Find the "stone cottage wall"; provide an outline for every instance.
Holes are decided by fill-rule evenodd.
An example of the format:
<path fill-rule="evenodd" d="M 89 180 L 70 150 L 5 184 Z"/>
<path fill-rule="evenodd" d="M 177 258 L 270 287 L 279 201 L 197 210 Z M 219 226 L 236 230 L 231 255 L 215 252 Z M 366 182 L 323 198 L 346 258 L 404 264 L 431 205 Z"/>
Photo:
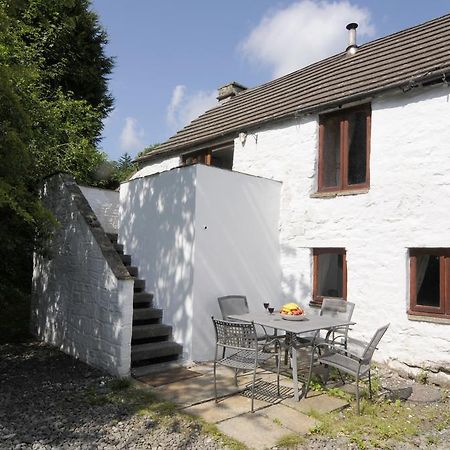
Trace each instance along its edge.
<path fill-rule="evenodd" d="M 235 144 L 233 170 L 282 181 L 280 220 L 280 241 L 283 297 L 285 301 L 295 300 L 306 306 L 312 298 L 312 249 L 316 247 L 345 247 L 347 252 L 348 276 L 348 300 L 356 303 L 354 334 L 367 337 L 378 327 L 390 321 L 391 326 L 375 355 L 378 360 L 385 361 L 414 375 L 422 368 L 432 369 L 431 379 L 450 379 L 450 323 L 433 323 L 408 317 L 409 293 L 408 249 L 415 247 L 450 247 L 450 180 L 450 114 L 449 87 L 435 87 L 387 96 L 372 100 L 372 121 L 370 171 L 370 190 L 366 193 L 318 199 L 315 195 L 317 187 L 318 117 L 313 115 L 300 118 L 294 121 L 263 128 L 250 132 L 243 147 L 237 138 Z"/>
<path fill-rule="evenodd" d="M 58 221 L 53 238 L 49 242 L 44 255 L 34 255 L 32 316 L 32 331 L 38 337 L 89 364 L 102 369 L 114 375 L 123 376 L 128 375 L 130 370 L 133 291 L 133 282 L 85 198 L 73 179 L 65 175 L 57 175 L 45 181 L 42 193 L 43 201 Z"/>

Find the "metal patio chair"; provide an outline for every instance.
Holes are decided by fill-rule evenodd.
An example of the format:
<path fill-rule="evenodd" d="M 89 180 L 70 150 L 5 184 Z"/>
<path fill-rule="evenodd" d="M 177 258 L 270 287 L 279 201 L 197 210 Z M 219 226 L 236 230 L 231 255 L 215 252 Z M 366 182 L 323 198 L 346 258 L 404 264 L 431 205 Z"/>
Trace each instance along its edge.
<path fill-rule="evenodd" d="M 265 362 L 272 357 L 277 357 L 277 393 L 280 397 L 280 347 L 276 339 L 267 342 L 263 345 L 258 344 L 254 322 L 241 322 L 220 320 L 212 317 L 216 336 L 216 345 L 214 363 L 214 391 L 216 404 L 218 402 L 217 393 L 217 383 L 216 376 L 217 364 L 235 369 L 235 383 L 237 387 L 237 372 L 240 370 L 253 370 L 253 376 L 251 390 L 251 411 L 254 412 L 254 396 L 256 376 L 256 371 L 262 362 Z M 272 347 L 273 351 L 268 347 Z"/>
<path fill-rule="evenodd" d="M 308 380 L 305 390 L 305 398 L 306 398 L 311 380 L 316 353 L 317 355 L 316 362 L 327 367 L 327 374 L 326 381 L 328 378 L 328 372 L 330 367 L 336 368 L 340 373 L 344 372 L 356 378 L 356 392 L 357 410 L 358 416 L 360 413 L 359 381 L 363 378 L 368 378 L 369 386 L 369 397 L 372 398 L 372 392 L 370 366 L 373 354 L 390 324 L 387 324 L 377 330 L 369 342 L 348 339 L 348 343 L 353 342 L 357 344 L 357 350 L 346 348 L 341 345 L 329 342 L 325 342 L 314 345 L 312 353 Z"/>
<path fill-rule="evenodd" d="M 231 320 L 230 317 L 232 315 L 242 315 L 250 312 L 246 296 L 240 295 L 230 295 L 224 296 L 218 298 L 219 307 L 221 311 L 222 317 L 225 320 Z M 266 328 L 261 325 L 258 325 L 258 328 L 262 329 L 262 332 L 257 330 L 257 337 L 259 341 L 268 341 L 276 337 L 273 333 L 269 334 L 266 329 Z"/>
<path fill-rule="evenodd" d="M 330 341 L 335 344 L 339 344 L 346 348 L 347 344 L 349 326 L 339 327 L 332 330 L 325 338 L 321 337 L 319 333 L 317 333 L 311 336 L 297 336 L 295 340 L 298 347 L 305 347 Z M 324 316 L 338 318 L 350 321 L 352 317 L 355 305 L 355 304 L 342 299 L 334 298 L 324 298 L 319 315 Z"/>

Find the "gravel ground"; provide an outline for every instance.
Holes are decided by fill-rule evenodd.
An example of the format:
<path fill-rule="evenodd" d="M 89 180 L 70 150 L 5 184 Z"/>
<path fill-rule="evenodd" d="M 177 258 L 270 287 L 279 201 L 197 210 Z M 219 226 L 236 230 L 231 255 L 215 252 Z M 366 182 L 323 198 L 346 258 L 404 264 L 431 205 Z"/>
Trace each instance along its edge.
<path fill-rule="evenodd" d="M 0 449 L 198 449 L 219 449 L 227 447 L 201 432 L 201 427 L 195 422 L 178 415 L 166 421 L 147 415 L 138 415 L 133 412 L 130 405 L 113 402 L 96 401 L 109 392 L 112 378 L 44 344 L 35 342 L 25 344 L 0 346 Z M 435 445 L 423 436 L 415 436 L 409 443 L 386 442 L 387 447 L 404 450 L 417 449 L 448 449 L 450 440 L 450 423 L 445 429 L 435 432 L 437 438 Z M 333 439 L 312 435 L 298 449 L 323 450 L 354 449 L 359 448 L 343 436 Z M 398 378 L 393 372 L 386 371 L 379 374 L 390 386 L 405 385 L 405 380 Z M 438 406 L 443 409 L 449 409 L 449 399 Z M 427 407 L 421 404 L 411 405 L 411 409 Z"/>
<path fill-rule="evenodd" d="M 128 406 L 110 403 L 95 404 L 86 397 L 87 392 L 102 392 L 112 379 L 102 373 L 52 348 L 40 343 L 31 343 L 18 345 L 0 345 L 0 449 L 185 449 L 212 449 L 221 448 L 212 438 L 202 435 L 198 425 L 182 418 L 173 421 L 169 426 L 158 423 L 144 416 L 134 415 Z"/>

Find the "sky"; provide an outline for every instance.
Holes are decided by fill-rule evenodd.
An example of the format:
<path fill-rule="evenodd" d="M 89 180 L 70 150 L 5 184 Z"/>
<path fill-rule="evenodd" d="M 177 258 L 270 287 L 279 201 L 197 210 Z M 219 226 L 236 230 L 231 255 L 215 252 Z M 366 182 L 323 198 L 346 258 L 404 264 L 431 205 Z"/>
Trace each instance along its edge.
<path fill-rule="evenodd" d="M 109 37 L 106 54 L 115 58 L 115 67 L 110 77 L 109 88 L 115 100 L 115 109 L 105 121 L 101 147 L 114 161 L 126 152 L 134 157 L 147 146 L 163 142 L 196 117 L 216 104 L 217 88 L 234 80 L 248 87 L 253 87 L 344 50 L 347 45 L 346 23 L 358 22 L 357 40 L 360 44 L 449 13 L 450 0 L 333 0 L 225 0 L 92 0 L 92 9 L 96 12 Z"/>

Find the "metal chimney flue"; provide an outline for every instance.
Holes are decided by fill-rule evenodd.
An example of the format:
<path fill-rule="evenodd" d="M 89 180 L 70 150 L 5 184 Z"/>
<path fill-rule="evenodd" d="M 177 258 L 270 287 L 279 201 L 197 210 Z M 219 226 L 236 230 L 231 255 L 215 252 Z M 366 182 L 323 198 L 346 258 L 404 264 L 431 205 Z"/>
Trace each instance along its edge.
<path fill-rule="evenodd" d="M 348 46 L 346 49 L 347 54 L 350 55 L 354 55 L 357 51 L 358 47 L 356 43 L 356 30 L 359 24 L 355 23 L 349 23 L 346 27 L 346 28 L 349 32 L 349 37 Z"/>

